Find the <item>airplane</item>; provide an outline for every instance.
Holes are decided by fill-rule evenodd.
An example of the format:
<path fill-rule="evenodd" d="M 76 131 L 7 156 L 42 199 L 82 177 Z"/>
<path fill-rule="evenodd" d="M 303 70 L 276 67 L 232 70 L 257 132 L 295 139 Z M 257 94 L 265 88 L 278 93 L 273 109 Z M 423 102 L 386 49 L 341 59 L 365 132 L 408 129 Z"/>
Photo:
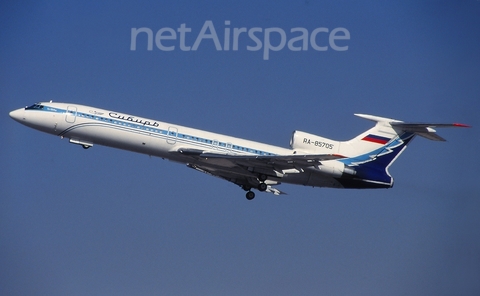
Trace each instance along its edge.
<path fill-rule="evenodd" d="M 389 118 L 363 114 L 354 115 L 375 122 L 375 126 L 347 141 L 337 141 L 301 131 L 295 130 L 290 140 L 290 148 L 285 148 L 192 128 L 84 105 L 54 102 L 39 102 L 30 106 L 12 111 L 8 114 L 16 121 L 34 129 L 68 139 L 70 143 L 77 144 L 87 149 L 96 144 L 145 154 L 185 164 L 190 168 L 232 182 L 246 191 L 246 198 L 251 201 L 256 196 L 252 189 L 277 195 L 286 194 L 274 186 L 284 183 L 318 187 L 362 189 L 373 188 L 393 188 L 393 179 L 388 169 L 416 135 L 435 141 L 446 141 L 436 133 L 435 127 L 470 127 L 464 124 L 409 123 Z"/>

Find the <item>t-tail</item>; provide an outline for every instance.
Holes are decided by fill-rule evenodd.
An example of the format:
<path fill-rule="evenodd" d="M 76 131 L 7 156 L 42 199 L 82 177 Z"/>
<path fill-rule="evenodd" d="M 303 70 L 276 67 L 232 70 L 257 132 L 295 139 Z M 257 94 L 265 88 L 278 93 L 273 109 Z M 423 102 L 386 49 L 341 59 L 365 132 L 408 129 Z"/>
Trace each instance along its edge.
<path fill-rule="evenodd" d="M 423 123 L 406 123 L 400 120 L 363 114 L 355 114 L 356 116 L 376 122 L 375 126 L 352 139 L 348 141 L 335 141 L 295 130 L 292 140 L 292 148 L 317 153 L 324 153 L 333 152 L 345 158 L 324 162 L 317 167 L 321 172 L 334 176 L 343 188 L 391 188 L 393 184 L 393 179 L 388 170 L 394 161 L 398 158 L 415 136 L 419 136 L 436 141 L 446 141 L 437 134 L 434 128 L 441 127 L 468 127 L 468 125 L 455 123 L 451 124 Z"/>
<path fill-rule="evenodd" d="M 339 154 L 347 156 L 347 158 L 340 160 L 345 166 L 351 168 L 354 173 L 350 178 L 343 178 L 339 180 L 342 185 L 347 188 L 389 188 L 393 186 L 393 179 L 388 170 L 392 164 L 408 146 L 415 136 L 419 136 L 436 141 L 445 141 L 445 139 L 439 136 L 434 128 L 439 127 L 468 127 L 467 125 L 461 124 L 412 123 L 406 123 L 402 121 L 376 116 L 361 114 L 354 115 L 376 122 L 375 126 L 351 140 L 341 144 Z"/>

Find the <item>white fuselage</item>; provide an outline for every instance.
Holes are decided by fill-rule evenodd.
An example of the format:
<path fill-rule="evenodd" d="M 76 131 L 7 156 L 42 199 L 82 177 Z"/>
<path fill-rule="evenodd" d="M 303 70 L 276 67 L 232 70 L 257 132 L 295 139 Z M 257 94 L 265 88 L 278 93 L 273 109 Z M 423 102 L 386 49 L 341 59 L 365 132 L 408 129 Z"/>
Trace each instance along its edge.
<path fill-rule="evenodd" d="M 70 139 L 70 142 L 82 145 L 86 148 L 97 144 L 136 152 L 168 159 L 174 161 L 189 164 L 195 164 L 196 160 L 190 156 L 178 153 L 179 149 L 194 150 L 231 155 L 249 155 L 253 156 L 294 155 L 294 150 L 196 129 L 112 111 L 77 104 L 59 103 L 41 103 L 42 108 L 37 110 L 24 108 L 12 111 L 9 115 L 22 124 L 47 133 Z M 333 178 L 322 173 L 305 171 L 301 173 L 286 174 L 282 176 L 281 182 L 323 187 L 343 187 Z M 210 164 L 215 170 L 215 162 Z M 220 167 L 224 167 L 224 163 Z"/>

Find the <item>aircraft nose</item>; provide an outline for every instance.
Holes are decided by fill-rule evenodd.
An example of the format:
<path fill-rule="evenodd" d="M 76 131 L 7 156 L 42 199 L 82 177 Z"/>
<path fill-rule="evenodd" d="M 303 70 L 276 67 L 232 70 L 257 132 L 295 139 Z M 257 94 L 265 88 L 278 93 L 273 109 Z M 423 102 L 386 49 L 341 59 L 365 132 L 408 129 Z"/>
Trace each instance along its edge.
<path fill-rule="evenodd" d="M 24 108 L 19 108 L 21 109 L 14 110 L 9 113 L 9 116 L 16 121 L 20 122 L 25 119 L 24 116 Z"/>

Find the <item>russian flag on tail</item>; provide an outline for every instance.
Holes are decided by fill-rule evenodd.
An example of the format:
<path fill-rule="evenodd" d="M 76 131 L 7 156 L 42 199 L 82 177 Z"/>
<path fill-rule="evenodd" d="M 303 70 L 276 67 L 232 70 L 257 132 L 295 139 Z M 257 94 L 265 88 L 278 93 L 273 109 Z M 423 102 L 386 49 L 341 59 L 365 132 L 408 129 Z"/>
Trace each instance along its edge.
<path fill-rule="evenodd" d="M 382 137 L 377 135 L 371 134 L 370 134 L 361 139 L 364 141 L 367 141 L 375 143 L 382 144 L 382 145 L 387 143 L 390 139 L 391 138 Z"/>

